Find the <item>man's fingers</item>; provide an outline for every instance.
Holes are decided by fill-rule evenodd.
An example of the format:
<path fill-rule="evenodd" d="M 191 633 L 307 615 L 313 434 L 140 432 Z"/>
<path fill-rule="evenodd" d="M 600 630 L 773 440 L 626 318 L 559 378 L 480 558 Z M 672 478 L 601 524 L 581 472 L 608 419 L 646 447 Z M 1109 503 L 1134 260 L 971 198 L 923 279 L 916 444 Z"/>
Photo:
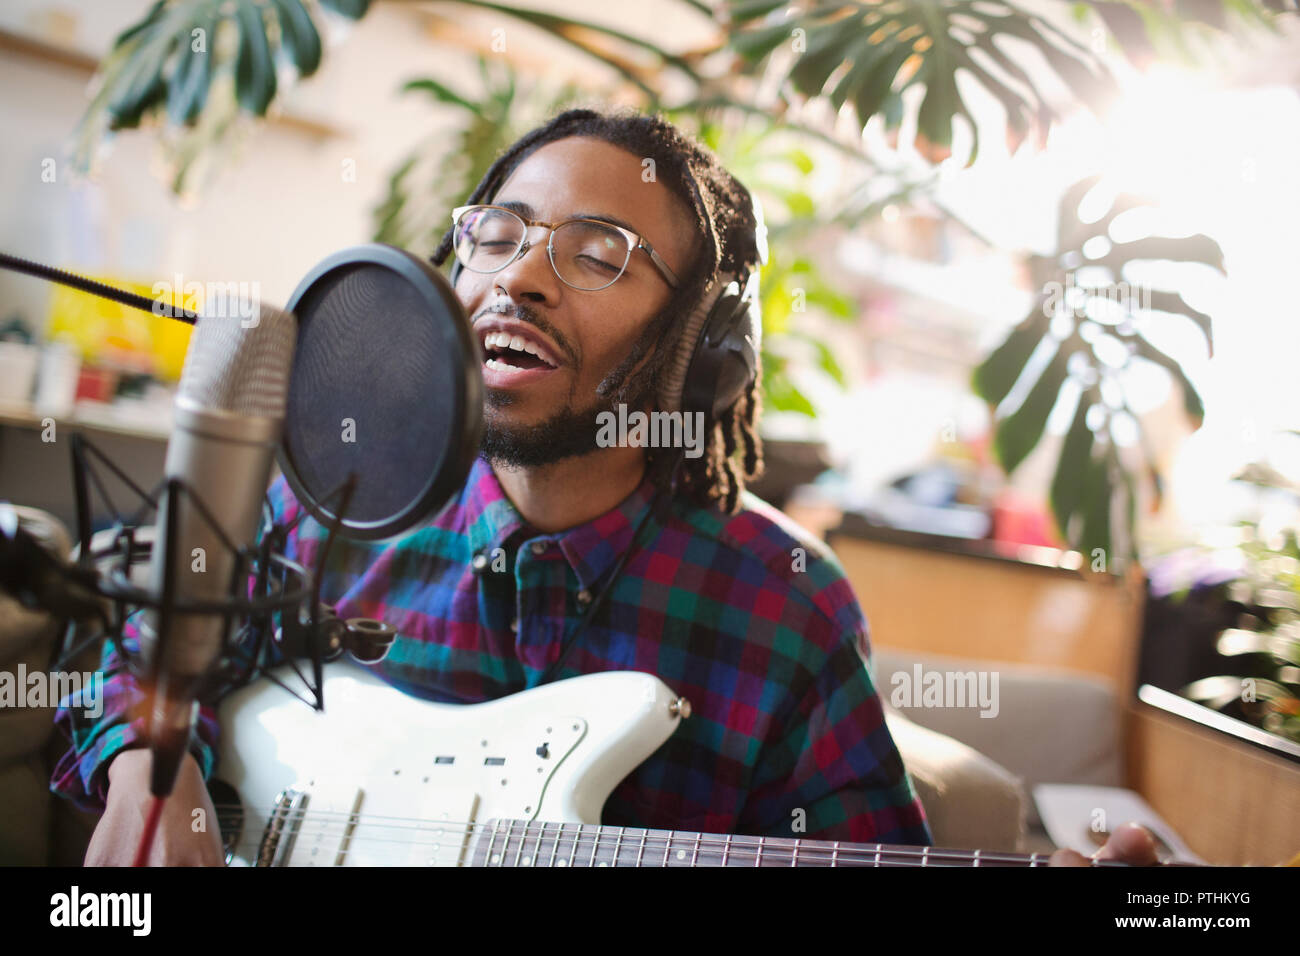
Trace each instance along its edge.
<path fill-rule="evenodd" d="M 1115 828 L 1107 842 L 1096 855 L 1096 859 L 1109 859 L 1142 866 L 1153 865 L 1157 862 L 1156 847 L 1154 837 L 1147 829 L 1136 823 L 1125 823 Z"/>
<path fill-rule="evenodd" d="M 1061 866 L 1086 867 L 1090 865 L 1089 859 L 1076 851 L 1069 849 L 1058 849 L 1049 856 L 1049 866 Z"/>
<path fill-rule="evenodd" d="M 1085 867 L 1091 865 L 1092 859 L 1117 861 L 1135 865 L 1154 865 L 1157 861 L 1154 836 L 1147 830 L 1137 823 L 1127 823 L 1115 828 L 1106 843 L 1091 859 L 1071 849 L 1065 848 L 1056 850 L 1049 857 L 1049 866 L 1062 866 Z"/>

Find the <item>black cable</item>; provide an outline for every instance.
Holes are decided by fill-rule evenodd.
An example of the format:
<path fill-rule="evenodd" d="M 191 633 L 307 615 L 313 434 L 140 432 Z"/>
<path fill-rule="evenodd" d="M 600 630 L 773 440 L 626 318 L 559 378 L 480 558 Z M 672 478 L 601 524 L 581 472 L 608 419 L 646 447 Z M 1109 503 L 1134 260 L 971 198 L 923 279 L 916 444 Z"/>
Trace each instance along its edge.
<path fill-rule="evenodd" d="M 197 322 L 199 315 L 189 310 L 176 307 L 162 301 L 124 290 L 66 271 L 0 252 L 0 267 L 58 283 L 111 300 L 156 315 L 169 317 L 192 324 Z"/>

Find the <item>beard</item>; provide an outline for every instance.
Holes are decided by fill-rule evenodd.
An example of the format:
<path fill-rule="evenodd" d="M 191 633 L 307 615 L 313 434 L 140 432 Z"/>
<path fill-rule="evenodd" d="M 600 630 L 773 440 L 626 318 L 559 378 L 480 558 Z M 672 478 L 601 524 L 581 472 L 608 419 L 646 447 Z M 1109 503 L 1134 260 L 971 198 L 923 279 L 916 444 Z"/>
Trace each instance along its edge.
<path fill-rule="evenodd" d="M 599 399 L 581 410 L 567 405 L 545 420 L 536 424 L 520 425 L 485 418 L 480 453 L 494 464 L 513 469 L 539 467 L 597 450 L 598 414 L 603 411 L 615 411 L 615 403 L 606 399 Z M 507 407 L 511 402 L 505 393 L 487 389 L 486 404 L 490 407 Z"/>

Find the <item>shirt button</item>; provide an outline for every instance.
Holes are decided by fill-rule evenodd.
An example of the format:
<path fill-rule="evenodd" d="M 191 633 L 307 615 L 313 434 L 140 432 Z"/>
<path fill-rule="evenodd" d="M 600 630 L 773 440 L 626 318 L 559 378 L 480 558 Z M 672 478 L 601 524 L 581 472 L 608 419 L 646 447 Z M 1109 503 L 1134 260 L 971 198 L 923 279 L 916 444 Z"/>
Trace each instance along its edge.
<path fill-rule="evenodd" d="M 486 555 L 480 552 L 473 555 L 471 564 L 475 572 L 481 572 L 488 566 L 488 559 Z"/>
<path fill-rule="evenodd" d="M 588 604 L 592 601 L 592 597 L 590 593 L 587 589 L 580 590 L 576 596 L 578 602 L 584 605 Z"/>
<path fill-rule="evenodd" d="M 537 556 L 540 556 L 546 552 L 548 546 L 546 541 L 538 541 L 532 542 L 531 547 L 532 553 Z"/>

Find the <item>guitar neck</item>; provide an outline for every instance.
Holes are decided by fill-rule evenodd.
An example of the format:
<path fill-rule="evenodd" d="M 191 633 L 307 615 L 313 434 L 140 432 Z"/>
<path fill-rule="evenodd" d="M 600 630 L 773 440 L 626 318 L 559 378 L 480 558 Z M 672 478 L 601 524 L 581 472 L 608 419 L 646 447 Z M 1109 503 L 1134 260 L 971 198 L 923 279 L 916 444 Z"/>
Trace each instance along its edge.
<path fill-rule="evenodd" d="M 860 844 L 793 838 L 780 838 L 590 825 L 493 819 L 477 828 L 469 858 L 470 866 L 544 867 L 597 866 L 692 867 L 696 866 L 779 867 L 892 867 L 903 866 L 1036 867 L 1049 865 L 1047 854 L 1025 854 L 881 844 Z"/>

